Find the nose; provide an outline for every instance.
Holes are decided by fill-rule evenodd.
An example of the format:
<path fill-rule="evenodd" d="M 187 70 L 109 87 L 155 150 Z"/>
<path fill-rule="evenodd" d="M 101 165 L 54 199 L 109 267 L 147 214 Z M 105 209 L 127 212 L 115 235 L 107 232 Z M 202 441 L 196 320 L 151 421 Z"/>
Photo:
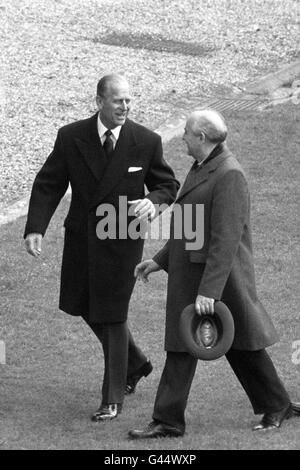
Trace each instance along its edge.
<path fill-rule="evenodd" d="M 124 99 L 122 102 L 122 108 L 125 112 L 128 108 L 128 104 Z"/>

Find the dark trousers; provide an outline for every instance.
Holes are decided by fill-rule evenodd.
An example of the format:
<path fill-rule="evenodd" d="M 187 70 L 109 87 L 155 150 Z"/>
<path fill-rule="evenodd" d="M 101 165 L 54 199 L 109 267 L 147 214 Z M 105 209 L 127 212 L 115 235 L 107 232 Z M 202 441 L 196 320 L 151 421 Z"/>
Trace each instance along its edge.
<path fill-rule="evenodd" d="M 266 412 L 270 412 L 279 411 L 290 403 L 290 398 L 279 378 L 272 362 L 265 349 L 257 351 L 245 351 L 231 350 L 225 355 L 234 372 L 244 389 L 252 405 L 255 414 L 262 414 Z M 187 353 L 168 352 L 164 368 L 159 385 L 154 406 L 153 419 L 174 426 L 184 432 L 185 428 L 185 421 L 184 414 L 192 382 L 195 372 L 198 360 Z"/>
<path fill-rule="evenodd" d="M 147 360 L 146 356 L 142 352 L 136 345 L 126 322 L 107 324 L 102 324 L 90 323 L 87 319 L 83 317 L 86 322 L 100 341 L 102 345 L 104 356 L 104 372 L 102 388 L 102 404 L 110 404 L 117 403 L 122 405 L 124 398 L 124 394 L 127 378 L 135 373 Z"/>

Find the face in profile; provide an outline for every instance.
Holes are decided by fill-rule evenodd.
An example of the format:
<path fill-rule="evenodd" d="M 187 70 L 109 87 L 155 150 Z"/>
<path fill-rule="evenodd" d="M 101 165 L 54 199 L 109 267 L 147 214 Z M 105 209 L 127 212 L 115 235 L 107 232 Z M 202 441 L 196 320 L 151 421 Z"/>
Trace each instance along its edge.
<path fill-rule="evenodd" d="M 200 138 L 193 133 L 191 128 L 188 122 L 187 123 L 184 132 L 183 139 L 187 146 L 187 151 L 188 155 L 193 156 L 195 159 L 198 154 L 199 154 L 200 146 Z"/>
<path fill-rule="evenodd" d="M 100 112 L 100 117 L 102 122 L 108 129 L 112 129 L 125 123 L 127 117 L 130 110 L 131 104 L 131 98 L 128 84 L 126 80 L 120 80 L 116 81 L 112 81 L 107 84 L 106 90 L 104 96 L 97 96 L 97 102 L 98 108 Z"/>

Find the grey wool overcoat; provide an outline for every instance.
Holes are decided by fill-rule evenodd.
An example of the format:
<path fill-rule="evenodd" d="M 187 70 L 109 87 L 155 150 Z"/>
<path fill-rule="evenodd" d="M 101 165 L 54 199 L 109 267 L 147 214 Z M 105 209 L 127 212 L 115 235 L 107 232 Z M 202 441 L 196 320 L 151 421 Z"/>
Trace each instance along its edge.
<path fill-rule="evenodd" d="M 255 281 L 251 238 L 249 193 L 245 175 L 239 163 L 230 153 L 225 144 L 215 147 L 213 157 L 205 164 L 197 169 L 194 164 L 188 175 L 178 196 L 172 213 L 170 239 L 153 259 L 168 272 L 168 280 L 165 347 L 167 351 L 182 352 L 186 350 L 180 338 L 179 321 L 181 312 L 187 305 L 194 303 L 198 294 L 224 302 L 232 312 L 235 324 L 235 336 L 232 348 L 242 350 L 258 350 L 266 347 L 277 341 L 277 334 L 271 320 L 257 296 Z M 178 235 L 180 220 L 180 215 L 176 217 L 174 211 L 177 204 L 183 209 L 184 205 L 192 205 L 193 229 L 196 227 L 195 219 L 201 210 L 198 205 L 204 205 L 203 247 L 192 249 L 185 244 L 192 241 L 183 235 L 182 239 Z"/>
<path fill-rule="evenodd" d="M 129 301 L 135 283 L 134 268 L 141 259 L 144 239 L 140 238 L 134 239 L 118 235 L 120 218 L 127 223 L 126 230 L 134 217 L 127 217 L 119 212 L 119 199 L 122 195 L 132 201 L 145 197 L 145 185 L 149 192 L 146 196 L 155 204 L 170 204 L 174 201 L 179 186 L 170 167 L 163 158 L 161 139 L 159 135 L 128 119 L 122 127 L 114 152 L 107 160 L 97 130 L 97 113 L 90 118 L 67 125 L 60 129 L 52 152 L 37 175 L 33 185 L 25 233 L 40 233 L 44 235 L 51 218 L 70 182 L 72 190 L 72 197 L 69 211 L 64 223 L 65 235 L 61 277 L 60 308 L 67 313 L 74 315 L 85 315 L 92 323 L 110 323 L 126 321 Z M 116 219 L 116 233 L 102 240 L 97 232 L 98 223 L 105 217 L 105 211 L 98 210 L 109 205 L 115 209 Z"/>

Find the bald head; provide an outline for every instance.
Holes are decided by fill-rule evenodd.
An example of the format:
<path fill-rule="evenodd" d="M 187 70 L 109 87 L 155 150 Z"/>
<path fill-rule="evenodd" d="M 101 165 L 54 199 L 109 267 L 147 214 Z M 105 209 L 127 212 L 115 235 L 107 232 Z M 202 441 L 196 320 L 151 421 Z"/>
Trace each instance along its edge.
<path fill-rule="evenodd" d="M 224 119 L 221 114 L 216 111 L 212 109 L 205 109 L 201 110 L 195 111 L 188 117 L 187 124 L 190 128 L 195 136 L 200 136 L 201 132 L 205 134 L 207 138 L 211 143 L 216 144 L 225 141 L 227 134 L 227 127 L 225 123 Z"/>
<path fill-rule="evenodd" d="M 124 76 L 117 74 L 110 74 L 102 77 L 99 81 L 97 85 L 97 95 L 101 97 L 105 97 L 109 92 L 110 94 L 111 89 L 114 89 L 120 86 L 129 88 L 129 85 L 127 80 Z"/>

